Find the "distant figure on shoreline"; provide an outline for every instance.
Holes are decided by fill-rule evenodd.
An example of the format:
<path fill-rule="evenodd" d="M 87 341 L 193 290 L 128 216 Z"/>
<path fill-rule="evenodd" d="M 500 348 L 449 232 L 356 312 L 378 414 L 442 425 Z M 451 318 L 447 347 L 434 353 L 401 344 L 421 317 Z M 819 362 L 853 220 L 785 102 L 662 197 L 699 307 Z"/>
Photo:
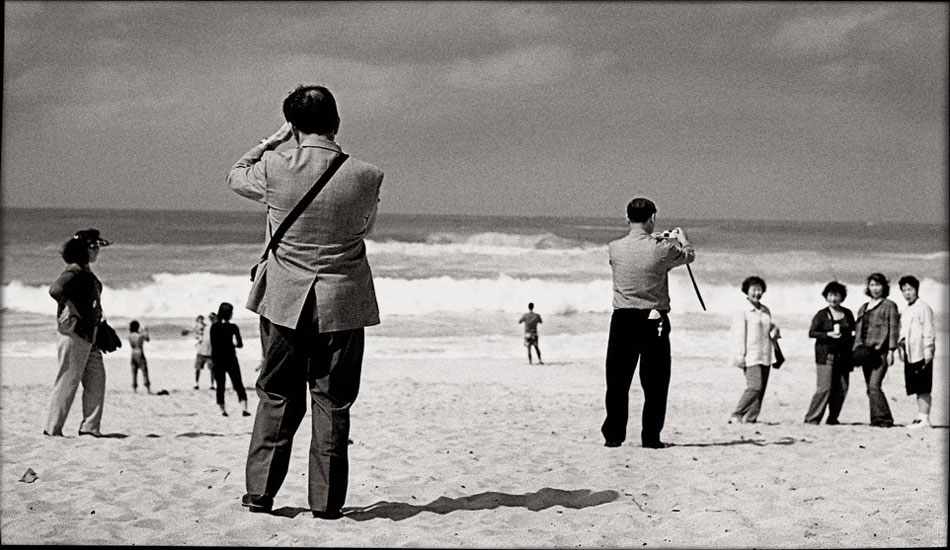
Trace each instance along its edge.
<path fill-rule="evenodd" d="M 533 311 L 534 307 L 534 303 L 529 303 L 528 306 L 529 311 L 521 316 L 518 322 L 525 325 L 524 342 L 528 354 L 529 364 L 533 363 L 531 349 L 533 346 L 537 353 L 538 361 L 540 365 L 544 364 L 541 357 L 541 353 L 538 344 L 538 336 L 537 325 L 543 322 L 541 316 Z"/>
<path fill-rule="evenodd" d="M 98 230 L 88 229 L 77 232 L 62 248 L 62 257 L 68 266 L 49 288 L 49 293 L 57 302 L 58 331 L 60 335 L 58 343 L 59 370 L 54 383 L 50 407 L 44 435 L 53 436 L 63 436 L 63 427 L 79 385 L 83 385 L 82 402 L 83 419 L 79 427 L 79 435 L 101 436 L 100 429 L 105 393 L 105 372 L 101 350 L 96 345 L 98 335 L 103 316 L 100 300 L 103 286 L 89 266 L 97 260 L 101 247 L 109 246 L 110 242 L 100 237 Z"/>
<path fill-rule="evenodd" d="M 195 373 L 195 382 L 194 389 L 199 390 L 200 374 L 203 368 L 207 368 L 211 380 L 210 389 L 215 390 L 215 383 L 213 367 L 213 363 L 211 357 L 211 345 L 210 334 L 207 330 L 203 315 L 198 315 L 196 319 L 196 324 L 194 330 L 196 341 L 196 356 L 194 365 Z M 211 324 L 215 322 L 217 317 L 213 312 L 209 316 Z"/>
<path fill-rule="evenodd" d="M 735 366 L 743 369 L 747 385 L 728 423 L 756 423 L 765 394 L 773 358 L 773 341 L 780 337 L 779 329 L 773 322 L 769 308 L 760 301 L 766 290 L 766 282 L 758 276 L 749 276 L 743 282 L 741 288 L 747 298 L 744 305 L 734 314 L 730 334 L 733 350 L 732 356 Z"/>
<path fill-rule="evenodd" d="M 657 209 L 653 202 L 645 198 L 635 198 L 627 205 L 627 219 L 631 229 L 628 235 L 609 243 L 609 260 L 612 272 L 613 290 L 613 312 L 610 323 L 606 361 L 606 417 L 601 429 L 607 447 L 619 447 L 625 439 L 628 418 L 629 388 L 639 359 L 641 363 L 640 380 L 644 395 L 641 432 L 641 445 L 646 448 L 661 449 L 667 446 L 659 437 L 664 424 L 671 371 L 668 272 L 678 266 L 687 264 L 695 260 L 695 252 L 682 228 L 672 230 L 669 238 L 653 236 Z"/>
<path fill-rule="evenodd" d="M 136 319 L 130 322 L 129 331 L 130 331 L 129 340 L 131 350 L 131 368 L 133 392 L 137 392 L 138 382 L 138 372 L 141 371 L 143 380 L 143 384 L 149 394 L 151 394 L 149 376 L 146 357 L 144 351 L 144 342 L 150 341 L 147 329 L 143 328 L 140 333 L 140 324 Z"/>
<path fill-rule="evenodd" d="M 897 305 L 887 298 L 889 294 L 889 282 L 882 273 L 873 273 L 868 278 L 865 293 L 871 299 L 859 308 L 856 321 L 856 336 L 853 348 L 854 362 L 861 365 L 866 383 L 869 402 L 871 425 L 877 427 L 892 427 L 894 422 L 886 397 L 882 390 L 883 381 L 889 367 L 893 364 L 895 351 L 898 347 L 900 327 L 900 315 Z"/>
<path fill-rule="evenodd" d="M 900 323 L 900 337 L 899 344 L 903 354 L 906 392 L 908 396 L 916 394 L 918 409 L 918 415 L 908 428 L 913 429 L 932 427 L 930 418 L 933 365 L 936 338 L 932 310 L 930 306 L 919 299 L 919 280 L 913 276 L 904 276 L 899 281 L 899 287 L 908 305 L 901 314 Z"/>
<path fill-rule="evenodd" d="M 855 319 L 851 310 L 841 305 L 847 295 L 847 288 L 836 280 L 827 284 L 822 293 L 829 306 L 816 313 L 811 322 L 809 333 L 809 338 L 815 338 L 816 388 L 804 421 L 810 424 L 819 424 L 827 408 L 828 412 L 826 424 L 831 425 L 840 424 L 838 418 L 848 392 L 850 372 L 855 368 L 852 359 L 852 348 L 854 339 Z"/>
<path fill-rule="evenodd" d="M 239 363 L 236 354 L 236 348 L 243 348 L 243 342 L 238 325 L 230 323 L 233 313 L 233 307 L 230 303 L 224 302 L 219 305 L 216 322 L 211 325 L 209 331 L 209 337 L 211 344 L 212 368 L 216 383 L 216 400 L 221 410 L 223 416 L 228 416 L 225 406 L 225 386 L 226 376 L 230 378 L 233 387 L 243 408 L 242 416 L 250 416 L 248 409 L 247 396 L 242 379 Z"/>

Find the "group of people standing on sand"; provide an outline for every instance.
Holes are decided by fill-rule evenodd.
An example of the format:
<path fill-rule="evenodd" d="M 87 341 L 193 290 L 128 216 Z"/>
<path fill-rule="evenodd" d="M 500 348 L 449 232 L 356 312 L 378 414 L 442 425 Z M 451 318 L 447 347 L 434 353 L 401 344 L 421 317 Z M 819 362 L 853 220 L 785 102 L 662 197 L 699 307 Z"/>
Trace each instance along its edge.
<path fill-rule="evenodd" d="M 61 255 L 67 266 L 50 288 L 49 293 L 57 302 L 58 359 L 59 367 L 54 384 L 44 435 L 63 436 L 63 427 L 78 389 L 82 385 L 82 419 L 79 430 L 81 436 L 102 437 L 100 429 L 105 391 L 105 372 L 102 354 L 114 351 L 122 345 L 116 333 L 104 318 L 101 302 L 102 284 L 91 268 L 103 248 L 112 243 L 101 237 L 97 228 L 77 231 L 62 247 Z M 243 345 L 238 327 L 230 322 L 234 306 L 223 302 L 216 316 L 221 321 L 213 323 L 207 335 L 200 331 L 196 364 L 196 386 L 201 367 L 215 365 L 212 370 L 217 386 L 217 401 L 223 415 L 227 416 L 224 401 L 225 376 L 229 376 L 243 408 L 242 416 L 251 416 L 235 350 Z M 134 319 L 129 326 L 130 361 L 133 391 L 137 392 L 140 376 L 147 393 L 152 393 L 144 342 L 150 341 L 149 331 Z"/>
<path fill-rule="evenodd" d="M 247 453 L 243 506 L 254 512 L 269 513 L 289 470 L 293 439 L 311 402 L 312 416 L 308 474 L 308 502 L 314 518 L 341 518 L 348 486 L 350 410 L 359 393 L 365 328 L 379 323 L 379 310 L 364 241 L 375 225 L 383 173 L 376 166 L 348 156 L 334 140 L 341 123 L 333 94 L 322 86 L 299 86 L 283 100 L 284 125 L 243 154 L 227 173 L 228 187 L 238 195 L 265 205 L 268 240 L 262 258 L 251 272 L 252 284 L 246 307 L 259 315 L 262 361 L 256 385 L 258 404 Z M 648 198 L 634 198 L 627 206 L 629 234 L 608 244 L 614 303 L 606 352 L 605 419 L 601 428 L 606 447 L 620 447 L 627 435 L 629 389 L 638 363 L 644 396 L 640 443 L 644 448 L 661 449 L 671 368 L 668 271 L 694 261 L 696 254 L 683 229 L 654 234 L 657 208 Z M 63 249 L 68 271 L 49 290 L 60 306 L 60 366 L 46 432 L 62 436 L 62 425 L 79 382 L 84 385 L 82 433 L 99 434 L 104 378 L 99 334 L 107 333 L 99 300 L 102 286 L 89 267 L 105 242 L 94 229 L 79 232 Z M 226 375 L 230 376 L 248 415 L 235 349 L 243 345 L 237 326 L 230 323 L 234 307 L 224 302 L 198 348 L 195 383 L 210 354 L 219 405 L 225 415 L 223 396 Z M 882 371 L 867 367 L 877 388 L 898 341 L 881 327 L 894 327 L 888 302 L 872 295 L 873 303 L 861 309 L 854 331 L 862 343 L 871 347 L 885 341 L 887 349 L 875 347 Z M 536 332 L 541 320 L 531 306 L 523 319 L 530 362 L 532 346 L 541 361 Z M 744 360 L 749 379 L 765 379 L 762 368 L 772 357 L 748 355 Z M 839 309 L 828 310 L 841 335 L 850 332 Z M 750 316 L 765 333 L 761 340 L 769 340 L 772 326 L 765 316 Z M 875 394 L 874 403 L 884 420 L 883 394 Z M 762 280 L 760 293 L 752 282 L 743 289 L 760 297 L 766 286 Z M 278 145 L 294 140 L 297 146 L 275 151 Z M 823 355 L 825 364 L 837 369 L 837 360 Z M 904 343 L 918 353 L 909 331 Z M 750 312 L 766 312 L 759 305 L 750 301 Z"/>
<path fill-rule="evenodd" d="M 827 409 L 826 424 L 836 425 L 848 391 L 850 374 L 856 367 L 861 369 L 867 386 L 871 426 L 892 428 L 894 421 L 882 387 L 886 373 L 898 356 L 904 366 L 906 395 L 916 395 L 919 413 L 908 427 L 912 429 L 931 427 L 930 414 L 935 336 L 932 308 L 919 298 L 919 279 L 910 275 L 902 277 L 898 283 L 907 305 L 902 314 L 889 297 L 890 283 L 882 273 L 873 273 L 867 277 L 865 293 L 870 299 L 859 307 L 857 317 L 841 303 L 847 298 L 847 288 L 837 281 L 829 282 L 821 292 L 828 305 L 817 312 L 810 323 L 809 336 L 815 339 L 816 389 L 804 420 L 808 424 L 819 424 Z M 746 378 L 747 386 L 728 422 L 750 423 L 756 422 L 766 390 L 770 369 L 780 367 L 773 359 L 780 332 L 772 320 L 770 309 L 760 301 L 766 289 L 766 281 L 752 275 L 743 281 L 742 290 L 747 298 L 747 305 L 736 312 L 731 328 L 732 356 L 735 366 L 742 368 Z"/>
<path fill-rule="evenodd" d="M 227 302 L 222 302 L 217 311 L 209 314 L 210 326 L 206 325 L 204 315 L 197 315 L 193 331 L 196 341 L 196 356 L 194 364 L 195 376 L 194 390 L 199 390 L 200 374 L 206 367 L 211 377 L 210 389 L 216 390 L 216 401 L 223 416 L 229 416 L 225 406 L 225 387 L 226 377 L 230 379 L 242 410 L 242 416 L 251 416 L 248 407 L 248 402 L 236 350 L 243 347 L 243 341 L 239 327 L 231 322 L 233 314 L 233 305 Z"/>

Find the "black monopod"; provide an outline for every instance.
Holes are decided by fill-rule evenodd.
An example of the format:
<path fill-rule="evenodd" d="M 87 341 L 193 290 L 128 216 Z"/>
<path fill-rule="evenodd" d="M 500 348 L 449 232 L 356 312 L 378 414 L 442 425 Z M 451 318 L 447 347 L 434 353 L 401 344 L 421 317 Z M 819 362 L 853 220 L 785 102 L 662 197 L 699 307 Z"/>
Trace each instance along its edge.
<path fill-rule="evenodd" d="M 693 285 L 695 291 L 701 305 L 704 311 L 706 311 L 706 307 L 705 305 L 694 276 L 692 272 L 689 264 L 686 264 L 687 269 Z"/>
<path fill-rule="evenodd" d="M 703 309 L 703 312 L 707 310 L 702 297 L 694 276 L 692 272 L 689 264 L 687 262 L 686 266 L 693 286 L 700 303 Z M 658 238 L 664 239 L 673 238 L 674 231 L 665 231 L 661 233 L 655 233 L 654 236 Z"/>

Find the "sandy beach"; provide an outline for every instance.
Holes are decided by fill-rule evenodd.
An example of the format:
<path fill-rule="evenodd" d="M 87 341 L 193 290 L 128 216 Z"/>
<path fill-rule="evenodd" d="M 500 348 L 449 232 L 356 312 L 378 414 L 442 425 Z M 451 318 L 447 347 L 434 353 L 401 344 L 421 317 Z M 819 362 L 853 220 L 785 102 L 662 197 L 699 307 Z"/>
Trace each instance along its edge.
<path fill-rule="evenodd" d="M 905 396 L 898 368 L 887 377 L 884 388 L 899 428 L 869 428 L 864 381 L 855 373 L 839 427 L 801 424 L 813 386 L 814 369 L 794 360 L 772 375 L 759 424 L 728 425 L 725 421 L 744 384 L 740 372 L 703 359 L 675 359 L 664 439 L 675 446 L 657 451 L 638 447 L 640 391 L 636 381 L 631 392 L 632 415 L 627 444 L 614 450 L 602 447 L 602 364 L 596 359 L 530 366 L 520 361 L 366 360 L 360 396 L 353 409 L 350 486 L 345 517 L 338 521 L 313 520 L 306 503 L 307 418 L 297 439 L 289 474 L 270 515 L 251 514 L 241 507 L 246 452 L 253 418 L 220 417 L 204 376 L 200 390 L 193 390 L 190 365 L 168 360 L 151 361 L 153 391 L 168 390 L 168 395 L 134 394 L 128 386 L 127 358 L 122 354 L 106 356 L 108 379 L 102 439 L 78 437 L 79 398 L 66 425 L 66 439 L 41 435 L 55 366 L 49 359 L 3 358 L 0 397 L 2 452 L 0 523 L 4 544 L 110 544 L 491 547 L 927 547 L 947 544 L 947 379 L 941 368 L 934 385 L 934 429 L 911 431 L 903 427 L 915 414 L 914 400 Z M 245 363 L 243 374 L 251 387 L 256 374 Z M 29 468 L 38 476 L 32 483 L 19 481 Z M 229 410 L 238 412 L 235 394 L 228 390 Z"/>

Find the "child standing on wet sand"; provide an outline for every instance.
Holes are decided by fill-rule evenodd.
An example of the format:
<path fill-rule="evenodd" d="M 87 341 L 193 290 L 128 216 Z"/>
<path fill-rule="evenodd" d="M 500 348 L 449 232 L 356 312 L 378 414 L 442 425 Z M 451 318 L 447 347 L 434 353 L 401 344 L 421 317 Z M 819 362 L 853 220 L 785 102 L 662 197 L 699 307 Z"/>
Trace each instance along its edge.
<path fill-rule="evenodd" d="M 147 329 L 143 328 L 140 334 L 140 324 L 137 320 L 133 320 L 130 324 L 129 331 L 130 329 L 129 341 L 131 348 L 131 365 L 132 383 L 133 391 L 137 393 L 137 372 L 142 371 L 143 384 L 149 394 L 151 393 L 147 364 L 144 352 L 144 342 L 150 340 Z"/>

